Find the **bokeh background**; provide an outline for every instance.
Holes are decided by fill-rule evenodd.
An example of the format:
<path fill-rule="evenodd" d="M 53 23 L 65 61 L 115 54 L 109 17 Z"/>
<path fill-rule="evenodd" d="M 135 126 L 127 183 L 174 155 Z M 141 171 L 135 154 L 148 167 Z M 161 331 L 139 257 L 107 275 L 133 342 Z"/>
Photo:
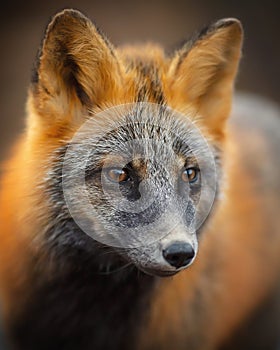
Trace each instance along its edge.
<path fill-rule="evenodd" d="M 256 93 L 269 98 L 275 102 L 280 103 L 279 86 L 280 70 L 279 9 L 280 5 L 277 1 L 267 0 L 213 0 L 209 1 L 191 0 L 96 0 L 43 0 L 23 1 L 3 0 L 0 6 L 0 135 L 0 161 L 4 159 L 13 140 L 21 131 L 24 125 L 26 95 L 34 59 L 46 26 L 51 16 L 60 10 L 67 7 L 73 7 L 81 10 L 96 22 L 108 36 L 114 44 L 141 42 L 151 40 L 161 43 L 169 50 L 198 30 L 211 22 L 224 17 L 237 17 L 242 21 L 245 33 L 243 57 L 237 83 L 237 89 Z M 0 326 L 0 350 L 4 349 L 2 341 Z"/>
<path fill-rule="evenodd" d="M 8 0 L 1 2 L 0 13 L 0 43 L 1 53 L 0 78 L 0 161 L 3 158 L 16 135 L 22 130 L 24 123 L 26 93 L 29 82 L 32 65 L 45 28 L 51 16 L 59 10 L 68 7 L 78 8 L 85 13 L 97 23 L 108 36 L 114 44 L 141 42 L 151 40 L 161 43 L 169 50 L 188 37 L 195 31 L 203 27 L 208 23 L 224 17 L 236 17 L 242 20 L 245 32 L 244 54 L 237 83 L 237 89 L 258 93 L 279 103 L 280 52 L 279 37 L 279 5 L 277 1 L 264 0 L 214 0 L 210 1 L 188 0 L 120 0 L 116 1 L 102 0 L 79 0 L 17 1 Z"/>

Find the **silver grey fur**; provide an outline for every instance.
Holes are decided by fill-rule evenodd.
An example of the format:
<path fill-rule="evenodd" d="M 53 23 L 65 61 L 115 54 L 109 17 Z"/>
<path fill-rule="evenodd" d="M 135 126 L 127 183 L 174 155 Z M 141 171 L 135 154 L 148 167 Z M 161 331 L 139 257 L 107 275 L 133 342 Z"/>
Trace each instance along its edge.
<path fill-rule="evenodd" d="M 109 247 L 114 247 L 128 261 L 146 271 L 156 271 L 163 273 L 178 271 L 164 260 L 161 251 L 173 242 L 186 242 L 192 245 L 196 254 L 198 249 L 197 231 L 209 214 L 216 195 L 217 180 L 219 172 L 216 154 L 216 149 L 210 147 L 197 128 L 191 120 L 167 107 L 146 103 L 139 103 L 114 107 L 90 118 L 75 135 L 68 147 L 63 160 L 62 187 L 65 201 L 60 197 L 56 219 L 67 220 L 67 216 L 71 216 L 82 231 L 97 241 Z M 121 193 L 119 184 L 115 185 L 107 181 L 106 170 L 110 166 L 123 168 L 127 164 L 139 159 L 144 162 L 146 178 L 141 180 L 138 187 L 139 198 L 129 200 Z M 200 171 L 200 183 L 196 185 L 195 189 L 180 181 L 181 174 L 187 165 L 197 166 Z M 59 241 L 63 243 L 65 238 L 75 241 L 75 237 L 54 233 L 48 237 L 49 241 Z M 56 167 L 62 166 L 61 161 L 56 160 Z M 49 177 L 52 181 L 55 175 L 49 172 Z M 100 180 L 94 180 L 94 176 L 99 176 Z"/>

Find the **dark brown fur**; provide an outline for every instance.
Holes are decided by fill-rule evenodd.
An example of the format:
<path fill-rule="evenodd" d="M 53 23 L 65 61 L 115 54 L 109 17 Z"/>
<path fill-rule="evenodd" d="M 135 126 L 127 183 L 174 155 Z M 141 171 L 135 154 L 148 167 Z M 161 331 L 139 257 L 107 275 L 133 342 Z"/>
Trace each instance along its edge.
<path fill-rule="evenodd" d="M 217 22 L 170 56 L 166 56 L 162 48 L 151 44 L 141 47 L 126 47 L 115 49 L 98 29 L 78 11 L 66 10 L 54 17 L 47 30 L 29 92 L 27 130 L 16 145 L 13 156 L 5 166 L 6 171 L 1 183 L 0 282 L 0 292 L 6 331 L 14 348 L 19 350 L 68 349 L 117 349 L 162 350 L 169 349 L 212 350 L 248 347 L 272 349 L 277 341 L 276 329 L 272 334 L 268 330 L 256 338 L 244 330 L 247 324 L 254 329 L 273 329 L 270 316 L 258 312 L 278 290 L 280 269 L 279 200 L 279 122 L 272 118 L 262 123 L 256 122 L 253 117 L 234 117 L 228 126 L 227 121 L 230 112 L 234 80 L 238 67 L 242 41 L 242 29 L 239 21 L 232 19 Z M 185 115 L 200 128 L 214 153 L 219 177 L 219 188 L 222 196 L 214 206 L 208 222 L 202 228 L 199 254 L 191 267 L 171 277 L 163 278 L 142 272 L 126 251 L 95 242 L 79 228 L 69 214 L 62 192 L 62 165 L 66 149 L 72 137 L 85 120 L 105 108 L 130 102 L 150 102 L 170 107 L 182 113 L 182 124 Z M 139 262 L 141 255 L 153 256 L 154 247 L 147 247 L 134 258 Z M 242 334 L 241 344 L 235 345 L 236 334 Z M 105 202 L 94 196 L 94 202 L 101 206 Z M 145 167 L 140 161 L 141 171 L 145 173 Z M 258 327 L 260 315 L 264 323 Z M 276 313 L 274 320 L 279 320 L 278 309 Z M 225 185 L 221 174 L 225 174 Z"/>

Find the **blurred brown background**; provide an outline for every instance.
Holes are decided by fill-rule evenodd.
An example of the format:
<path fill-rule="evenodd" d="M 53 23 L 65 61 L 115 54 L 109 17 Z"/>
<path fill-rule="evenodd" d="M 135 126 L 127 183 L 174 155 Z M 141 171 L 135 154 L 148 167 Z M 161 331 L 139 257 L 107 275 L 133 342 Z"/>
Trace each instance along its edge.
<path fill-rule="evenodd" d="M 27 88 L 29 83 L 31 68 L 46 25 L 50 17 L 59 10 L 68 7 L 73 7 L 81 10 L 97 23 L 108 36 L 114 44 L 152 40 L 159 42 L 169 49 L 189 37 L 192 32 L 199 29 L 208 23 L 224 17 L 236 17 L 242 20 L 245 32 L 244 54 L 237 84 L 238 89 L 259 93 L 280 103 L 278 88 L 280 65 L 279 28 L 279 6 L 276 1 L 226 0 L 199 1 L 191 0 L 152 0 L 148 1 L 122 0 L 116 1 L 76 0 L 51 0 L 44 2 L 36 0 L 23 2 L 7 1 L 0 6 L 0 32 L 1 56 L 0 75 L 1 79 L 0 92 L 0 158 L 2 159 L 13 139 L 24 126 L 24 110 Z"/>

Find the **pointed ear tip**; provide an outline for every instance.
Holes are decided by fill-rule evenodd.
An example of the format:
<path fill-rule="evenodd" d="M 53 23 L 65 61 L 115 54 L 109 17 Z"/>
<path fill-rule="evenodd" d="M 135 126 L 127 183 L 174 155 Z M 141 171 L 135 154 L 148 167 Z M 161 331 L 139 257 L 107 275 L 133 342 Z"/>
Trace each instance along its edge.
<path fill-rule="evenodd" d="M 54 15 L 54 18 L 63 17 L 67 17 L 82 18 L 86 18 L 84 14 L 80 11 L 78 9 L 70 8 L 66 8 L 58 12 Z"/>
<path fill-rule="evenodd" d="M 52 18 L 49 23 L 48 30 L 55 27 L 58 24 L 62 22 L 66 23 L 68 20 L 69 22 L 72 20 L 80 22 L 86 22 L 89 20 L 88 19 L 83 13 L 76 9 L 68 8 L 66 8 L 61 11 L 57 12 Z"/>
<path fill-rule="evenodd" d="M 235 18 L 225 18 L 218 21 L 214 24 L 214 28 L 217 29 L 228 29 L 237 31 L 241 35 L 243 35 L 243 28 L 242 24 L 240 20 Z"/>

